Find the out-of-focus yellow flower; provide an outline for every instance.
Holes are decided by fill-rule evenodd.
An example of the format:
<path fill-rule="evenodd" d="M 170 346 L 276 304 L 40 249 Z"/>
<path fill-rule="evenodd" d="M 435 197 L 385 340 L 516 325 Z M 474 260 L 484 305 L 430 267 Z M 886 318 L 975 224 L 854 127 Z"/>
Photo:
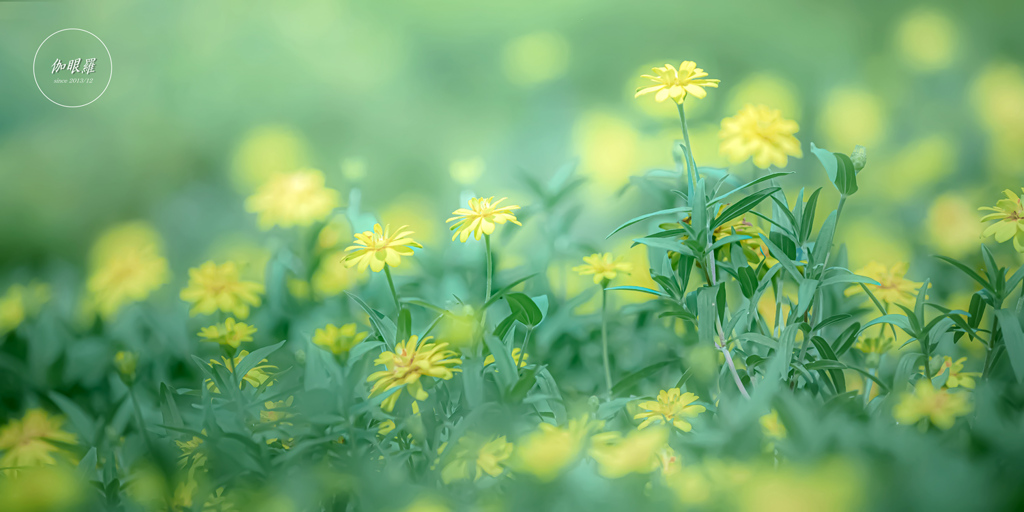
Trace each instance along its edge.
<path fill-rule="evenodd" d="M 91 489 L 81 476 L 71 468 L 63 466 L 42 467 L 19 470 L 17 478 L 0 478 L 0 510 L 7 512 L 45 512 L 75 510 L 81 510 L 83 500 Z"/>
<path fill-rule="evenodd" d="M 659 455 L 666 446 L 669 433 L 668 428 L 658 427 L 640 431 L 633 431 L 624 437 L 618 432 L 608 432 L 595 435 L 592 439 L 592 445 L 589 451 L 590 456 L 597 462 L 599 473 L 606 478 L 616 479 L 634 473 L 647 474 L 658 468 L 660 462 Z"/>
<path fill-rule="evenodd" d="M 323 172 L 313 169 L 304 169 L 288 173 L 275 175 L 256 192 L 246 200 L 245 207 L 247 211 L 258 214 L 258 223 L 261 229 L 268 230 L 276 226 L 287 228 L 295 226 L 309 226 L 316 222 L 325 220 L 340 204 L 340 196 L 336 190 L 326 187 Z"/>
<path fill-rule="evenodd" d="M 719 152 L 728 157 L 731 164 L 737 164 L 752 158 L 755 165 L 763 170 L 773 165 L 781 169 L 787 165 L 789 155 L 801 159 L 803 155 L 799 140 L 793 135 L 800 129 L 796 121 L 783 118 L 781 111 L 762 105 L 755 106 L 747 104 L 735 116 L 723 119 L 719 136 L 721 140 Z"/>
<path fill-rule="evenodd" d="M 1007 198 L 998 201 L 995 207 L 982 207 L 978 210 L 994 212 L 984 216 L 980 221 L 985 222 L 997 219 L 997 222 L 987 227 L 982 234 L 983 237 L 994 236 L 997 242 L 1003 243 L 1012 239 L 1014 248 L 1019 252 L 1024 253 L 1024 205 L 1020 196 L 1008 189 L 1003 191 Z"/>
<path fill-rule="evenodd" d="M 351 225 L 345 217 L 340 215 L 332 218 L 322 226 L 317 236 L 317 251 L 329 251 L 338 248 L 346 240 L 352 236 L 352 232 Z"/>
<path fill-rule="evenodd" d="M 957 36 L 956 29 L 951 19 L 946 15 L 939 11 L 927 8 L 913 10 L 901 21 L 896 33 L 896 44 L 904 59 L 915 68 L 926 71 L 930 71 L 948 68 L 952 62 L 957 45 Z"/>
<path fill-rule="evenodd" d="M 679 454 L 669 446 L 667 444 L 657 453 L 658 462 L 658 466 L 663 476 L 667 477 L 676 474 L 682 470 L 682 460 Z"/>
<path fill-rule="evenodd" d="M 691 431 L 692 426 L 685 418 L 693 418 L 706 411 L 705 406 L 692 404 L 700 398 L 692 392 L 681 393 L 680 388 L 674 388 L 667 390 L 662 390 L 659 394 L 656 401 L 646 401 L 639 403 L 638 408 L 645 410 L 635 415 L 634 419 L 644 419 L 637 429 L 643 429 L 653 424 L 665 422 L 685 432 Z"/>
<path fill-rule="evenodd" d="M 217 324 L 207 327 L 202 328 L 198 336 L 211 342 L 215 342 L 221 345 L 237 349 L 242 342 L 249 342 L 253 341 L 252 335 L 258 330 L 254 327 L 237 321 L 233 318 L 227 318 L 224 323 Z"/>
<path fill-rule="evenodd" d="M 587 111 L 577 119 L 573 128 L 573 140 L 574 152 L 580 155 L 579 169 L 595 186 L 605 192 L 614 191 L 629 183 L 629 177 L 641 168 L 640 160 L 645 154 L 641 145 L 641 135 L 629 120 L 614 112 L 599 110 Z M 664 111 L 668 109 L 658 109 Z"/>
<path fill-rule="evenodd" d="M 593 280 L 595 284 L 600 284 L 605 280 L 610 281 L 618 275 L 618 272 L 630 273 L 632 270 L 632 265 L 619 259 L 615 259 L 611 253 L 595 253 L 583 258 L 584 265 L 575 266 L 572 270 L 581 275 L 593 275 Z"/>
<path fill-rule="evenodd" d="M 237 266 L 233 261 L 218 265 L 212 261 L 207 261 L 200 266 L 190 269 L 188 286 L 180 292 L 180 298 L 192 304 L 190 315 L 204 314 L 208 315 L 220 311 L 231 314 L 240 319 L 248 318 L 250 306 L 257 307 L 261 304 L 260 294 L 265 292 L 262 284 L 241 280 Z"/>
<path fill-rule="evenodd" d="M 834 460 L 808 467 L 786 466 L 778 469 L 762 466 L 755 471 L 739 486 L 729 485 L 721 481 L 715 484 L 718 496 L 728 505 L 722 508 L 742 512 L 817 512 L 821 511 L 852 512 L 863 510 L 866 495 L 864 479 L 854 466 L 843 460 Z"/>
<path fill-rule="evenodd" d="M 747 76 L 740 83 L 729 86 L 729 98 L 723 110 L 733 112 L 738 111 L 748 104 L 759 104 L 780 110 L 795 120 L 800 120 L 802 103 L 799 92 L 792 82 L 781 76 L 773 73 L 758 72 Z M 693 130 L 691 126 L 690 134 L 693 141 Z M 703 161 L 698 158 L 698 162 Z"/>
<path fill-rule="evenodd" d="M 379 214 L 379 218 L 383 224 L 387 224 L 392 220 L 411 221 L 405 228 L 416 233 L 416 240 L 420 243 L 428 246 L 435 245 L 444 241 L 445 234 L 443 230 L 444 226 L 436 222 L 435 213 L 437 209 L 437 202 L 430 196 L 417 192 L 406 192 L 392 198 Z M 404 270 L 412 272 L 411 268 L 405 266 Z"/>
<path fill-rule="evenodd" d="M 679 471 L 666 477 L 666 483 L 682 504 L 690 506 L 697 505 L 702 505 L 714 499 L 718 505 L 725 509 L 732 509 L 727 504 L 735 507 L 736 491 L 742 488 L 755 477 L 755 470 L 748 465 L 732 462 L 713 460 L 705 460 L 701 466 L 685 466 Z"/>
<path fill-rule="evenodd" d="M 354 323 L 348 323 L 339 327 L 332 324 L 328 324 L 323 328 L 318 328 L 314 333 L 312 340 L 314 344 L 330 352 L 335 355 L 339 355 L 347 353 L 356 345 L 365 339 L 369 333 L 365 332 L 358 332 L 358 326 Z"/>
<path fill-rule="evenodd" d="M 425 400 L 429 395 L 423 388 L 422 378 L 429 377 L 445 380 L 450 380 L 459 369 L 450 367 L 462 363 L 455 352 L 447 349 L 448 343 L 431 343 L 432 336 L 421 339 L 413 334 L 406 340 L 398 343 L 393 351 L 385 351 L 375 361 L 375 365 L 384 366 L 385 370 L 374 372 L 366 380 L 374 383 L 370 393 L 371 398 L 394 388 L 401 387 L 412 396 L 414 400 Z M 389 412 L 393 410 L 402 392 L 401 389 L 386 398 L 381 405 L 382 410 Z"/>
<path fill-rule="evenodd" d="M 364 179 L 367 174 L 368 164 L 365 158 L 359 157 L 350 157 L 344 159 L 341 164 L 341 168 L 342 176 L 347 180 L 353 182 L 358 182 Z"/>
<path fill-rule="evenodd" d="M 271 377 L 267 370 L 272 370 L 277 368 L 273 365 L 265 364 L 268 360 L 264 359 L 245 374 L 242 380 L 239 384 L 240 389 L 244 388 L 244 383 L 249 383 L 252 387 L 257 388 L 267 382 Z M 231 360 L 226 357 L 222 357 L 223 362 L 215 360 L 210 360 L 210 366 L 218 365 L 226 367 L 230 372 L 234 373 L 235 369 L 250 352 L 243 350 Z M 207 388 L 215 392 L 220 393 L 216 386 L 211 380 L 207 380 Z M 272 381 L 266 385 L 270 387 L 273 383 Z"/>
<path fill-rule="evenodd" d="M 651 69 L 657 75 L 642 75 L 642 77 L 654 81 L 657 85 L 638 88 L 634 96 L 637 97 L 654 92 L 656 101 L 661 102 L 669 98 L 673 99 L 677 104 L 682 104 L 688 94 L 692 95 L 697 98 L 703 98 L 707 95 L 705 87 L 717 88 L 720 80 L 703 78 L 709 76 L 703 69 L 697 68 L 694 61 L 683 61 L 678 69 L 669 64 L 662 67 L 655 67 Z"/>
<path fill-rule="evenodd" d="M 829 148 L 852 148 L 857 144 L 872 148 L 885 136 L 887 120 L 885 108 L 879 97 L 866 90 L 845 88 L 828 93 L 819 123 L 827 138 Z"/>
<path fill-rule="evenodd" d="M 448 309 L 444 314 L 439 324 L 439 337 L 448 341 L 452 347 L 459 348 L 470 347 L 478 343 L 482 339 L 481 334 L 482 325 L 475 309 L 470 304 L 456 304 Z"/>
<path fill-rule="evenodd" d="M 886 304 L 901 304 L 905 306 L 913 306 L 922 283 L 911 281 L 905 278 L 909 265 L 905 263 L 898 263 L 889 267 L 873 261 L 866 266 L 858 270 L 856 274 L 871 278 L 881 284 L 878 285 L 867 284 L 865 285 L 878 300 Z M 845 296 L 851 296 L 864 292 L 860 285 L 854 285 L 845 291 Z"/>
<path fill-rule="evenodd" d="M 471 158 L 473 159 L 458 160 L 452 161 L 449 168 L 449 174 L 456 183 L 463 185 L 469 185 L 475 183 L 482 175 L 485 169 L 485 161 L 481 158 Z"/>
<path fill-rule="evenodd" d="M 291 407 L 294 401 L 294 396 L 289 396 L 287 399 L 278 401 L 266 401 L 264 404 L 265 410 L 260 411 L 260 421 L 264 423 L 279 423 L 294 415 L 286 410 Z"/>
<path fill-rule="evenodd" d="M 322 299 L 338 295 L 365 279 L 366 275 L 362 274 L 346 265 L 344 250 L 337 250 L 325 254 L 321 259 L 310 281 L 311 287 L 315 296 Z"/>
<path fill-rule="evenodd" d="M 469 479 L 472 471 L 471 464 L 475 467 L 475 474 L 474 481 L 480 479 L 485 474 L 494 477 L 498 477 L 504 472 L 515 446 L 507 440 L 505 436 L 498 436 L 486 441 L 474 435 L 466 435 L 458 440 L 449 460 L 442 469 L 441 474 L 442 481 L 446 484 L 456 481 Z"/>
<path fill-rule="evenodd" d="M 48 285 L 32 281 L 28 286 L 17 284 L 10 286 L 3 296 L 0 296 L 0 336 L 14 330 L 29 317 L 37 314 L 44 304 L 49 301 L 51 293 Z"/>
<path fill-rule="evenodd" d="M 578 460 L 580 454 L 591 433 L 603 427 L 604 421 L 590 421 L 585 417 L 570 420 L 565 428 L 546 423 L 539 424 L 537 430 L 530 432 L 520 439 L 515 450 L 513 466 L 518 472 L 531 474 L 541 481 L 549 482 L 553 480 L 566 468 Z"/>
<path fill-rule="evenodd" d="M 145 222 L 130 222 L 110 229 L 102 234 L 92 247 L 89 257 L 89 274 L 85 285 L 92 305 L 103 318 L 111 318 L 124 306 L 134 302 L 141 302 L 170 280 L 169 264 L 162 254 L 162 241 L 155 229 Z"/>
<path fill-rule="evenodd" d="M 935 389 L 929 379 L 919 379 L 915 385 L 913 393 L 902 393 L 899 401 L 893 409 L 893 416 L 899 424 L 914 424 L 924 419 L 929 419 L 933 425 L 944 430 L 951 428 L 954 424 L 957 417 L 964 416 L 972 411 L 968 393 L 964 392 L 952 393 L 943 389 Z"/>
<path fill-rule="evenodd" d="M 0 429 L 0 467 L 5 468 L 29 467 L 58 464 L 56 456 L 60 455 L 65 457 L 69 454 L 53 443 L 77 444 L 77 436 L 62 429 L 64 419 L 59 416 L 52 416 L 42 409 L 29 409 L 20 420 L 11 420 Z M 17 469 L 7 469 L 2 471 L 7 477 L 19 474 Z"/>
<path fill-rule="evenodd" d="M 569 43 L 564 37 L 558 34 L 549 32 L 538 32 L 521 36 L 508 42 L 502 49 L 501 64 L 505 77 L 514 84 L 526 87 L 548 82 L 564 75 L 567 69 L 570 53 Z"/>
<path fill-rule="evenodd" d="M 779 261 L 771 256 L 768 248 L 760 238 L 758 234 L 767 234 L 760 228 L 749 221 L 744 217 L 738 217 L 723 224 L 714 229 L 712 237 L 715 242 L 732 234 L 750 237 L 738 242 L 743 250 L 749 264 L 755 266 L 765 259 L 765 264 L 769 269 Z M 658 226 L 663 229 L 678 229 L 682 227 L 681 223 L 665 223 Z M 674 267 L 678 264 L 680 254 L 669 250 L 669 256 Z M 731 253 L 723 253 L 721 258 L 727 261 L 731 258 Z M 688 216 L 681 221 L 686 224 L 691 224 L 691 217 Z M 725 204 L 719 208 L 719 215 L 725 208 Z M 688 239 L 684 234 L 679 240 Z"/>
<path fill-rule="evenodd" d="M 452 509 L 437 497 L 433 495 L 424 495 L 417 498 L 405 508 L 402 512 L 452 512 Z"/>
<path fill-rule="evenodd" d="M 978 240 L 981 236 L 982 230 L 978 222 L 978 216 L 971 203 L 960 196 L 953 194 L 944 194 L 936 198 L 928 210 L 926 218 L 926 229 L 929 244 L 943 254 L 956 258 L 962 257 L 977 250 Z"/>
<path fill-rule="evenodd" d="M 527 362 L 530 357 L 528 353 L 521 352 L 520 348 L 513 348 L 511 354 L 513 360 L 518 367 L 526 367 L 528 363 Z M 484 361 L 484 367 L 495 363 L 495 358 L 493 354 L 487 356 Z"/>
<path fill-rule="evenodd" d="M 970 94 L 973 106 L 982 125 L 989 137 L 987 161 L 987 167 L 994 175 L 1007 179 L 1019 178 L 1024 171 L 1024 146 L 1020 142 L 1024 136 L 1024 69 L 1019 62 L 991 62 L 975 74 L 971 85 Z"/>
<path fill-rule="evenodd" d="M 289 172 L 302 167 L 308 164 L 308 149 L 304 139 L 297 131 L 287 126 L 268 125 L 255 128 L 247 133 L 234 154 L 231 176 L 237 189 L 246 193 L 254 190 L 276 174 Z"/>
<path fill-rule="evenodd" d="M 787 429 L 780 419 L 777 410 L 773 409 L 770 413 L 764 415 L 759 418 L 759 422 L 761 426 L 763 434 L 766 438 L 774 440 L 784 439 L 787 435 Z"/>
<path fill-rule="evenodd" d="M 521 226 L 514 214 L 514 210 L 521 209 L 518 205 L 499 206 L 501 202 L 508 199 L 504 197 L 496 201 L 493 196 L 487 198 L 473 198 L 469 200 L 469 208 L 459 208 L 453 212 L 453 216 L 445 222 L 456 222 L 449 228 L 454 232 L 452 240 L 459 238 L 461 242 L 466 242 L 471 234 L 478 241 L 482 235 L 489 235 L 493 233 L 496 224 L 504 224 L 508 222 Z"/>
<path fill-rule="evenodd" d="M 973 390 L 976 385 L 975 378 L 983 375 L 979 372 L 964 372 L 964 364 L 967 360 L 966 356 L 953 361 L 950 356 L 944 356 L 941 358 L 933 358 L 932 364 L 934 368 L 937 361 L 938 363 L 936 373 L 931 378 L 936 378 L 949 371 L 944 387 L 949 388 L 961 387 Z M 923 371 L 924 367 L 919 367 Z"/>
<path fill-rule="evenodd" d="M 135 378 L 137 365 L 139 357 L 137 353 L 129 351 L 118 351 L 114 357 L 114 365 L 118 372 L 129 380 L 134 380 Z"/>
<path fill-rule="evenodd" d="M 345 265 L 350 268 L 356 265 L 360 273 L 369 268 L 374 272 L 380 272 L 386 266 L 395 267 L 400 264 L 401 257 L 413 255 L 413 247 L 422 248 L 422 246 L 410 237 L 413 233 L 409 231 L 403 231 L 407 226 L 400 227 L 392 235 L 389 225 L 383 228 L 379 224 L 375 224 L 373 230 L 355 234 L 354 245 L 348 247 L 344 250 L 349 253 L 345 259 Z"/>
<path fill-rule="evenodd" d="M 395 423 L 392 419 L 388 419 L 379 423 L 378 428 L 378 436 L 385 436 L 397 428 Z"/>

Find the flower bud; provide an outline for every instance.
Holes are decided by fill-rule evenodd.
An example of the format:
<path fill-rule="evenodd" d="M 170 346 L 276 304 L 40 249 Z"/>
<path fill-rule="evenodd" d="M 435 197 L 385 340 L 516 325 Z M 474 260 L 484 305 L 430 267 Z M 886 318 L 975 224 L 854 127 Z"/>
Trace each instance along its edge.
<path fill-rule="evenodd" d="M 856 145 L 854 150 L 851 155 L 851 159 L 853 163 L 854 169 L 857 173 L 858 172 L 865 167 L 867 159 L 866 148 L 861 145 Z"/>

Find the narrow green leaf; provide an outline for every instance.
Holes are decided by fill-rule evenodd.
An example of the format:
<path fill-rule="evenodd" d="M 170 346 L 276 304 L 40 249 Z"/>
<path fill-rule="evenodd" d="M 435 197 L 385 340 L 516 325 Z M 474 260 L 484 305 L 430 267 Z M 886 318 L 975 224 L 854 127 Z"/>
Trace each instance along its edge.
<path fill-rule="evenodd" d="M 999 328 L 1002 332 L 1007 354 L 1018 382 L 1024 382 L 1024 331 L 1018 318 L 1014 310 L 1010 309 L 999 309 L 994 312 L 999 324 Z"/>
<path fill-rule="evenodd" d="M 624 391 L 628 391 L 633 386 L 641 381 L 654 375 L 667 366 L 678 361 L 664 361 L 652 364 L 626 376 L 613 386 L 612 391 L 612 395 L 618 395 Z"/>
<path fill-rule="evenodd" d="M 681 206 L 683 207 L 678 207 L 661 210 L 636 217 L 624 223 L 612 231 L 606 238 L 607 239 L 624 229 L 637 223 L 650 218 L 662 215 L 666 215 L 674 213 L 688 213 L 692 209 L 688 206 Z"/>

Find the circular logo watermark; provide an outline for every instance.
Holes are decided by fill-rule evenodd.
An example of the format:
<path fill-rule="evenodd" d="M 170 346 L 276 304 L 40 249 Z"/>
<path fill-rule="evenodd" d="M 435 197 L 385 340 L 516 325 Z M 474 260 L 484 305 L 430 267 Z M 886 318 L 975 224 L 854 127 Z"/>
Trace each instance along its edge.
<path fill-rule="evenodd" d="M 36 52 L 33 62 L 33 73 L 36 84 L 41 93 L 50 101 L 59 106 L 70 108 L 82 107 L 94 102 L 105 92 L 112 78 L 112 58 L 105 44 L 94 33 L 78 28 L 67 28 L 55 32 L 43 40 Z"/>

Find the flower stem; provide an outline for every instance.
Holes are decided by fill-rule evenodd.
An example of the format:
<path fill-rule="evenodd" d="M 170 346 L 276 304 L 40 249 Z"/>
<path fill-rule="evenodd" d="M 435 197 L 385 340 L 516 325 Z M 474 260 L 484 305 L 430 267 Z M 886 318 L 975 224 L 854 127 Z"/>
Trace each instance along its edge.
<path fill-rule="evenodd" d="M 394 285 L 389 265 L 385 264 L 384 269 L 392 296 L 396 305 L 397 309 L 400 313 L 401 307 L 396 289 Z"/>
<path fill-rule="evenodd" d="M 490 240 L 490 235 L 484 234 L 485 241 L 486 263 L 486 284 L 485 303 L 490 300 L 491 296 L 492 282 L 493 265 Z"/>
<path fill-rule="evenodd" d="M 601 330 L 602 339 L 603 361 L 606 385 L 607 389 L 607 396 L 610 400 L 612 393 L 612 382 L 610 370 L 610 365 L 608 347 L 607 324 L 607 283 L 602 283 L 602 300 L 601 315 L 602 319 Z"/>
<path fill-rule="evenodd" d="M 688 134 L 688 130 L 685 118 L 684 107 L 683 103 L 678 103 L 677 105 L 683 134 L 685 149 L 686 147 L 686 153 L 688 165 L 695 174 L 697 171 L 695 160 L 693 156 Z"/>

